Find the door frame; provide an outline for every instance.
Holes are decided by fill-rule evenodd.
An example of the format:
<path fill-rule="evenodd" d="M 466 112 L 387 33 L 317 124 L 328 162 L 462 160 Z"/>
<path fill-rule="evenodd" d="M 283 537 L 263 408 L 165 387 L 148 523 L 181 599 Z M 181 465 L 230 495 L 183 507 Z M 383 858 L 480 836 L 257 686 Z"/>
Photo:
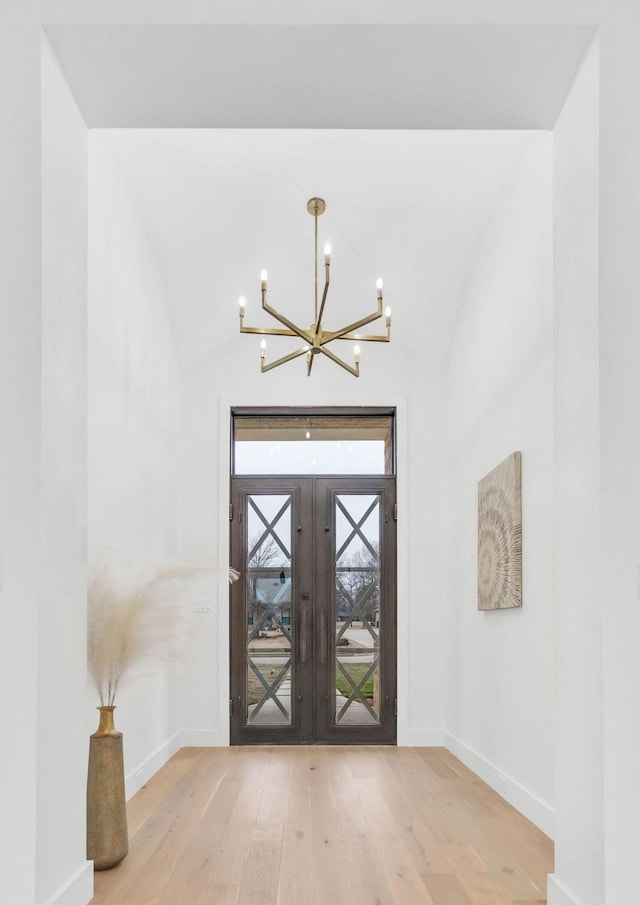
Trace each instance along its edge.
<path fill-rule="evenodd" d="M 393 565 L 388 571 L 387 580 L 391 580 L 392 586 L 387 592 L 393 605 L 393 615 L 395 626 L 393 652 L 393 695 L 389 706 L 394 728 L 394 744 L 398 743 L 401 722 L 398 718 L 398 696 L 400 687 L 406 687 L 406 672 L 400 676 L 398 666 L 402 661 L 399 656 L 400 628 L 398 589 L 404 584 L 398 573 L 399 569 L 398 541 L 403 532 L 398 530 L 397 520 L 399 485 L 397 472 L 399 431 L 398 424 L 398 410 L 405 407 L 396 403 L 384 405 L 377 399 L 376 404 L 344 405 L 326 404 L 289 406 L 259 405 L 222 405 L 220 412 L 221 420 L 228 411 L 227 427 L 229 432 L 227 436 L 228 465 L 227 472 L 229 502 L 231 503 L 231 480 L 234 476 L 234 418 L 252 416 L 263 418 L 270 416 L 313 417 L 389 417 L 391 424 L 391 446 L 385 477 L 394 477 L 394 500 Z M 230 601 L 226 635 L 227 639 L 225 684 L 229 691 L 229 711 L 232 711 L 230 683 L 232 658 L 231 605 L 232 589 L 229 594 Z M 348 742 L 346 729 L 336 726 L 337 743 Z M 341 479 L 350 477 L 342 475 L 311 475 L 306 477 Z M 231 531 L 228 537 L 227 562 L 230 558 L 231 546 Z M 382 721 L 388 731 L 387 715 Z M 353 741 L 360 744 L 362 738 Z"/>
<path fill-rule="evenodd" d="M 407 514 L 409 506 L 409 437 L 408 433 L 409 403 L 406 395 L 393 393 L 383 386 L 374 393 L 357 385 L 347 396 L 349 407 L 355 411 L 382 406 L 395 411 L 395 444 L 397 465 L 396 490 L 399 517 L 397 523 L 397 745 L 420 744 L 440 744 L 441 734 L 409 729 L 408 708 L 410 687 L 409 660 L 411 645 L 407 600 L 409 585 L 409 551 L 411 544 Z M 239 409 L 250 410 L 272 408 L 269 390 L 260 384 L 248 390 L 231 388 L 216 395 L 209 414 L 203 426 L 204 435 L 209 439 L 202 454 L 212 458 L 217 463 L 215 484 L 204 488 L 203 506 L 209 499 L 211 504 L 211 532 L 217 538 L 216 551 L 218 564 L 230 564 L 230 544 L 228 510 L 230 495 L 231 456 L 232 446 L 231 413 Z M 211 724 L 185 736 L 191 745 L 230 745 L 228 710 L 230 663 L 229 586 L 225 575 L 220 576 L 215 601 L 215 631 L 217 638 L 208 706 L 212 715 Z M 316 409 L 335 410 L 335 394 L 320 390 L 315 397 L 317 404 Z M 293 402 L 308 408 L 306 387 L 292 384 L 288 392 Z M 194 555 L 207 555 L 205 551 Z"/>

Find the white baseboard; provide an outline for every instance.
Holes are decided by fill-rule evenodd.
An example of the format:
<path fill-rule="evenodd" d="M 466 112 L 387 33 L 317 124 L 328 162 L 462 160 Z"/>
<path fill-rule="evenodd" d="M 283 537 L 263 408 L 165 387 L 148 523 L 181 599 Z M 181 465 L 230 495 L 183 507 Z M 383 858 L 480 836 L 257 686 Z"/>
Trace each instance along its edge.
<path fill-rule="evenodd" d="M 554 813 L 551 807 L 511 777 L 507 775 L 479 754 L 470 748 L 450 733 L 445 731 L 443 744 L 446 748 L 497 792 L 548 836 L 553 839 L 554 827 Z"/>
<path fill-rule="evenodd" d="M 220 747 L 229 745 L 228 732 L 217 730 L 182 730 L 177 732 L 125 776 L 125 793 L 127 801 L 176 753 L 183 747 Z"/>
<path fill-rule="evenodd" d="M 547 897 L 548 905 L 582 905 L 582 903 L 570 893 L 566 886 L 557 878 L 555 874 L 550 874 L 548 877 L 548 884 Z"/>
<path fill-rule="evenodd" d="M 160 746 L 147 758 L 125 776 L 125 794 L 128 801 L 183 745 L 181 739 L 182 733 L 178 732 Z"/>
<path fill-rule="evenodd" d="M 405 728 L 401 731 L 399 727 L 397 745 L 400 747 L 441 747 L 445 746 L 445 739 L 446 733 L 442 730 L 412 729 Z"/>
<path fill-rule="evenodd" d="M 224 747 L 229 745 L 229 736 L 228 727 L 224 730 L 183 730 L 180 734 L 180 747 Z"/>
<path fill-rule="evenodd" d="M 62 889 L 57 892 L 54 896 L 47 900 L 46 905 L 87 905 L 91 902 L 94 892 L 94 873 L 92 861 L 85 861 L 83 864 L 69 880 Z"/>

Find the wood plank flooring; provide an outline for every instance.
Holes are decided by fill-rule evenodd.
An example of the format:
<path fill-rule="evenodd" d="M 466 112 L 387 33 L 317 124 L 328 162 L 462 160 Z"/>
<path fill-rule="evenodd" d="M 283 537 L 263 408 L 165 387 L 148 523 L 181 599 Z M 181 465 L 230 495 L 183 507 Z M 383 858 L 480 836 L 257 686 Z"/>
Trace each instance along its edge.
<path fill-rule="evenodd" d="M 546 901 L 546 875 L 554 870 L 552 842 L 444 748 L 349 747 L 310 747 L 183 748 L 129 801 L 130 854 L 117 869 L 95 873 L 94 905 L 543 905 Z"/>

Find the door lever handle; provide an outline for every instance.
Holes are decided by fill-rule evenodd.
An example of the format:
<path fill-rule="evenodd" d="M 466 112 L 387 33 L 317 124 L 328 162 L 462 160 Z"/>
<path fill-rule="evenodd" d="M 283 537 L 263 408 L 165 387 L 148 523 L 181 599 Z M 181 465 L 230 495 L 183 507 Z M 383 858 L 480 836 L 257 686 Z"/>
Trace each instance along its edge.
<path fill-rule="evenodd" d="M 308 624 L 308 609 L 303 607 L 301 615 L 301 652 L 301 663 L 307 663 Z"/>
<path fill-rule="evenodd" d="M 327 640 L 326 621 L 324 617 L 320 617 L 320 651 L 319 662 L 323 663 L 327 662 Z"/>

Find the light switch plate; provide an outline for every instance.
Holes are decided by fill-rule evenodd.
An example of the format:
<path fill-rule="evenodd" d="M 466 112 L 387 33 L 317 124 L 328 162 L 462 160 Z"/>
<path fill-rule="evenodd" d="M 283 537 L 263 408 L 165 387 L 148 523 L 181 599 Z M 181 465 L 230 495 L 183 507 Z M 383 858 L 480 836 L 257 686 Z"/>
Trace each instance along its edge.
<path fill-rule="evenodd" d="M 209 599 L 199 599 L 194 601 L 193 608 L 194 612 L 199 613 L 203 613 L 212 612 L 213 608 L 213 601 Z"/>

